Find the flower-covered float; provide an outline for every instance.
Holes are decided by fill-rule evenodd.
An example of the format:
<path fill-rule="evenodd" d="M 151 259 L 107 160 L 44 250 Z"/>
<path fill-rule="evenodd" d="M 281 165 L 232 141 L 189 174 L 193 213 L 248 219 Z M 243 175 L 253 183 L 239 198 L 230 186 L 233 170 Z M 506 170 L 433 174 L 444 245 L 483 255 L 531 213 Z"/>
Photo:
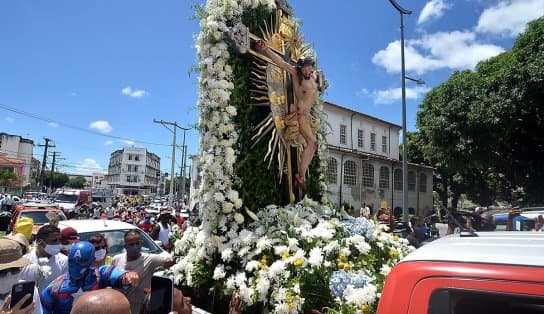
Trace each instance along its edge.
<path fill-rule="evenodd" d="M 290 104 L 295 102 L 291 85 L 298 83 L 277 64 L 255 49 L 255 42 L 265 40 L 277 55 L 288 63 L 295 63 L 297 59 L 313 54 L 300 35 L 297 22 L 292 18 L 292 10 L 285 1 L 263 0 L 209 0 L 204 7 L 196 7 L 201 29 L 196 40 L 199 76 L 200 182 L 198 223 L 175 236 L 174 252 L 177 262 L 171 269 L 177 285 L 191 289 L 194 303 L 214 313 L 227 313 L 228 300 L 233 293 L 239 294 L 245 312 L 302 313 L 313 309 L 327 313 L 371 313 L 375 310 L 385 278 L 392 266 L 412 250 L 406 241 L 386 232 L 383 226 L 361 217 L 355 218 L 329 204 L 323 172 L 326 149 L 325 137 L 327 126 L 320 100 L 312 107 L 311 124 L 318 143 L 316 155 L 311 162 L 305 190 L 293 183 L 293 178 L 307 144 L 292 126 Z M 326 88 L 326 82 L 321 72 L 314 72 L 322 87 Z"/>

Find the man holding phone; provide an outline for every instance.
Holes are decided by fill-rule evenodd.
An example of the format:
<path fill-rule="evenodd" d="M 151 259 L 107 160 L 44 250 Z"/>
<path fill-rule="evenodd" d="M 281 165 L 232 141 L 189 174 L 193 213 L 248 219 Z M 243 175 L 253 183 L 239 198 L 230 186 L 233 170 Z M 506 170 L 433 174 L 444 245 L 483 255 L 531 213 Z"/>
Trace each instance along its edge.
<path fill-rule="evenodd" d="M 14 288 L 19 286 L 21 268 L 31 263 L 30 261 L 22 256 L 20 245 L 15 241 L 8 239 L 0 239 L 0 313 L 23 314 L 42 314 L 42 309 L 39 299 L 39 295 L 34 285 L 30 284 L 23 285 L 26 288 L 16 295 L 10 295 Z M 23 308 L 23 304 L 30 298 L 34 299 L 29 305 Z"/>
<path fill-rule="evenodd" d="M 172 256 L 166 252 L 159 254 L 150 254 L 141 252 L 142 242 L 139 232 L 135 230 L 130 230 L 125 233 L 124 240 L 124 245 L 126 253 L 116 255 L 112 260 L 112 265 L 120 268 L 137 272 L 140 278 L 139 284 L 133 287 L 129 287 L 126 292 L 127 297 L 130 301 L 132 313 L 139 313 L 145 298 L 144 288 L 151 289 L 151 280 L 156 268 L 160 266 L 169 267 L 173 264 Z"/>

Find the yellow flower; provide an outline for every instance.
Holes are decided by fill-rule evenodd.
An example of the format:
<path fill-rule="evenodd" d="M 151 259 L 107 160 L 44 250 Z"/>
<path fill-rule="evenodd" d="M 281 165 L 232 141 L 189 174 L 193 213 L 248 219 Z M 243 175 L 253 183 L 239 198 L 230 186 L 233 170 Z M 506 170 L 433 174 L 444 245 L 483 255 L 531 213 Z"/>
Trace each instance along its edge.
<path fill-rule="evenodd" d="M 299 257 L 300 258 L 296 258 L 293 263 L 294 266 L 300 266 L 302 265 L 304 260 L 303 259 Z"/>
<path fill-rule="evenodd" d="M 392 250 L 389 250 L 389 256 L 393 258 L 398 256 L 399 254 L 400 253 L 396 250 L 394 249 L 390 249 Z"/>
<path fill-rule="evenodd" d="M 352 266 L 351 263 L 346 263 L 343 265 L 343 269 L 345 270 L 349 270 L 351 267 Z"/>
<path fill-rule="evenodd" d="M 289 256 L 289 252 L 287 251 L 283 253 L 282 256 L 282 260 L 286 260 Z"/>
<path fill-rule="evenodd" d="M 399 241 L 399 237 L 396 235 L 395 234 L 394 239 L 395 241 Z"/>
<path fill-rule="evenodd" d="M 346 257 L 345 253 L 340 253 L 339 256 L 339 258 L 341 261 L 345 261 L 346 259 Z"/>
<path fill-rule="evenodd" d="M 366 314 L 367 312 L 368 314 L 370 309 L 369 306 L 366 304 L 364 304 L 362 305 L 360 310 L 364 313 Z"/>
<path fill-rule="evenodd" d="M 343 269 L 345 267 L 345 263 L 341 262 L 337 262 L 339 263 L 337 264 L 339 269 Z"/>
<path fill-rule="evenodd" d="M 262 255 L 264 256 L 262 257 L 260 262 L 259 263 L 259 267 L 262 269 L 266 269 L 267 267 L 267 260 L 266 255 Z"/>
<path fill-rule="evenodd" d="M 289 311 L 293 311 L 295 309 L 295 305 L 292 303 L 287 303 L 287 304 Z"/>

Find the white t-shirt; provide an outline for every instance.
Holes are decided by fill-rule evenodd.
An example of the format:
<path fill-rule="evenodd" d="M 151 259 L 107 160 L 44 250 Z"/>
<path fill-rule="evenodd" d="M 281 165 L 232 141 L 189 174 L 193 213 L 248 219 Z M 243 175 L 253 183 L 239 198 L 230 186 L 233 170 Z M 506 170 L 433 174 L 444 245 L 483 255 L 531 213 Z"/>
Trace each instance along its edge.
<path fill-rule="evenodd" d="M 35 305 L 32 314 L 43 314 L 42 307 L 40 299 L 40 296 L 37 288 L 35 286 L 33 296 L 33 300 Z M 0 299 L 0 306 L 1 308 L 4 303 L 4 300 Z"/>
<path fill-rule="evenodd" d="M 116 266 L 121 269 L 136 271 L 139 275 L 139 284 L 135 287 L 130 287 L 126 288 L 126 295 L 131 305 L 131 313 L 139 313 L 145 296 L 144 292 L 144 288 L 151 288 L 151 279 L 156 268 L 171 260 L 171 255 L 166 252 L 159 254 L 155 254 L 141 253 L 141 255 L 138 259 L 128 262 L 127 261 L 125 253 L 119 254 L 113 257 L 111 264 Z"/>
<path fill-rule="evenodd" d="M 169 243 L 170 227 L 169 223 L 165 228 L 161 222 L 159 222 L 160 232 L 159 230 L 158 238 L 162 243 L 164 245 L 170 244 Z"/>
<path fill-rule="evenodd" d="M 26 266 L 22 269 L 20 277 L 23 280 L 34 281 L 37 283 L 37 287 L 40 292 L 57 277 L 68 272 L 68 257 L 61 253 L 59 253 L 49 258 L 41 258 L 43 259 L 47 259 L 47 263 L 40 263 L 36 253 L 36 249 L 31 252 L 23 256 L 32 262 L 32 264 Z M 51 271 L 49 276 L 44 275 L 41 268 L 45 266 Z"/>

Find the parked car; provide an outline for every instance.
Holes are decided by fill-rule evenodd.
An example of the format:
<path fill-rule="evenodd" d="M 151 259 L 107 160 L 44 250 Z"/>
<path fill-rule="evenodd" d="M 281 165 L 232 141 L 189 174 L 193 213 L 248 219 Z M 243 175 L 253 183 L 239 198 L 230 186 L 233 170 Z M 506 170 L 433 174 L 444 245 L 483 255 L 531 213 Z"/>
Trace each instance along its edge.
<path fill-rule="evenodd" d="M 515 313 L 531 314 L 544 312 L 544 253 L 544 234 L 535 232 L 495 232 L 462 233 L 441 238 L 422 247 L 411 253 L 392 269 L 386 280 L 377 309 L 377 314 L 399 314 L 403 313 L 418 314 L 465 314 L 488 313 L 498 314 Z"/>
<path fill-rule="evenodd" d="M 44 203 L 26 203 L 17 205 L 11 216 L 10 231 L 12 231 L 17 224 L 18 220 L 23 217 L 27 217 L 32 218 L 33 222 L 32 234 L 35 235 L 40 227 L 49 222 L 49 219 L 45 216 L 49 212 L 55 212 L 59 217 L 60 221 L 67 219 L 63 211 L 60 209 L 50 204 Z"/>
<path fill-rule="evenodd" d="M 151 237 L 138 227 L 121 221 L 111 220 L 103 220 L 92 219 L 88 220 L 68 220 L 59 222 L 59 227 L 61 230 L 67 227 L 71 227 L 76 230 L 81 241 L 86 241 L 93 235 L 99 233 L 105 235 L 109 246 L 108 255 L 111 256 L 124 252 L 124 236 L 127 231 L 132 230 L 136 230 L 140 235 L 143 242 L 142 245 L 142 252 L 153 254 L 160 254 L 165 252 Z"/>

